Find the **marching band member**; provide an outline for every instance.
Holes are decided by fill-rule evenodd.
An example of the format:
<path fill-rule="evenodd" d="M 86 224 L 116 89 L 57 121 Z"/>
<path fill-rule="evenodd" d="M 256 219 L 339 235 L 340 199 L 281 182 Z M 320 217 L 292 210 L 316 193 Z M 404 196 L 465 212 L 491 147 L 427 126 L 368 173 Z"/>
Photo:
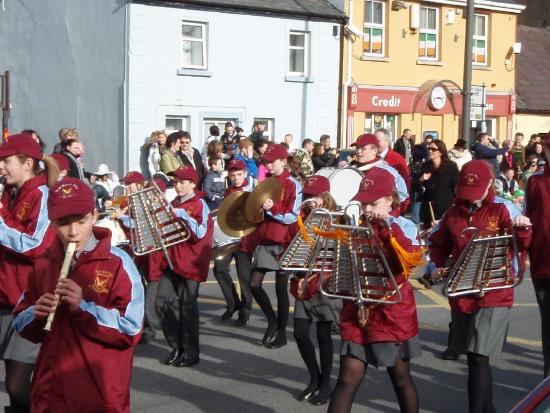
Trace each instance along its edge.
<path fill-rule="evenodd" d="M 418 412 L 419 408 L 417 391 L 410 373 L 410 359 L 421 354 L 416 307 L 412 287 L 407 278 L 413 264 L 405 264 L 407 261 L 416 264 L 421 261 L 422 253 L 417 236 L 417 229 L 415 224 L 399 215 L 400 206 L 395 184 L 395 177 L 387 171 L 380 168 L 372 168 L 366 173 L 354 200 L 361 202 L 364 217 L 370 221 L 376 237 L 381 244 L 390 268 L 397 268 L 394 275 L 399 286 L 402 298 L 400 302 L 390 305 L 365 303 L 366 309 L 366 326 L 361 326 L 358 321 L 358 306 L 350 300 L 345 300 L 341 314 L 340 329 L 342 342 L 339 377 L 330 402 L 328 412 L 336 413 L 349 412 L 356 392 L 363 379 L 369 364 L 377 367 L 386 367 L 399 403 L 401 412 Z"/>
<path fill-rule="evenodd" d="M 465 164 L 460 172 L 455 201 L 432 231 L 429 240 L 430 257 L 436 268 L 432 273 L 432 281 L 439 281 L 445 272 L 444 265 L 449 256 L 458 257 L 466 247 L 472 236 L 472 232 L 462 233 L 466 227 L 477 227 L 484 235 L 498 235 L 505 231 L 510 233 L 514 227 L 518 242 L 519 254 L 524 257 L 531 239 L 530 221 L 510 202 L 495 196 L 492 186 L 493 173 L 486 161 L 474 160 Z M 492 376 L 488 358 L 499 354 L 505 342 L 514 293 L 512 289 L 501 289 L 494 291 L 490 291 L 483 295 L 467 295 L 449 299 L 451 310 L 451 335 L 449 348 L 460 355 L 466 353 L 468 364 L 468 389 L 469 409 L 470 413 L 495 411 L 492 398 Z M 514 267 L 525 264 L 523 258 L 521 263 L 515 263 Z"/>
<path fill-rule="evenodd" d="M 381 168 L 390 172 L 394 178 L 396 190 L 397 190 L 401 204 L 401 211 L 404 212 L 409 202 L 409 196 L 406 182 L 396 169 L 391 166 L 379 156 L 378 152 L 380 145 L 379 139 L 373 134 L 368 133 L 359 136 L 356 141 L 350 146 L 355 146 L 357 151 L 356 158 L 356 162 L 353 166 L 364 173 L 374 167 Z"/>
<path fill-rule="evenodd" d="M 533 224 L 533 238 L 529 252 L 530 264 L 530 271 L 541 316 L 542 344 L 544 363 L 544 377 L 550 376 L 550 307 L 548 298 L 550 294 L 550 262 L 547 247 L 550 243 L 550 200 L 548 196 L 550 192 L 550 166 L 546 164 L 543 171 L 537 172 L 531 176 L 527 182 L 525 198 L 525 212 Z M 544 137 L 544 147 L 546 158 L 550 160 L 550 133 Z"/>
<path fill-rule="evenodd" d="M 197 171 L 192 166 L 184 165 L 169 173 L 173 178 L 177 196 L 171 203 L 175 210 L 175 214 L 182 220 L 190 234 L 189 240 L 170 247 L 168 253 L 174 266 L 173 270 L 166 268 L 163 273 L 159 283 L 156 301 L 156 305 L 164 335 L 172 350 L 165 364 L 177 367 L 185 367 L 194 365 L 199 362 L 199 315 L 197 302 L 199 291 L 199 284 L 207 280 L 210 258 L 210 252 L 213 236 L 213 224 L 206 202 L 201 198 L 203 194 L 195 189 L 199 182 Z"/>
<path fill-rule="evenodd" d="M 133 347 L 139 338 L 143 316 L 143 289 L 139 274 L 129 256 L 115 247 L 111 247 L 110 232 L 106 229 L 93 226 L 97 219 L 92 190 L 78 178 L 66 178 L 51 187 L 47 203 L 49 217 L 57 234 L 57 239 L 46 254 L 35 260 L 27 287 L 15 309 L 14 326 L 23 336 L 36 343 L 42 343 L 33 377 L 31 408 L 33 412 L 63 412 L 92 411 L 129 412 Z M 58 278 L 68 243 L 76 243 L 76 251 L 72 260 L 69 278 Z M 43 330 L 49 313 L 56 313 L 50 332 Z"/>
<path fill-rule="evenodd" d="M 0 174 L 5 177 L 6 186 L 0 199 L 0 346 L 3 350 L 2 358 L 5 362 L 6 370 L 6 389 L 10 398 L 11 408 L 24 411 L 29 407 L 31 376 L 39 347 L 16 334 L 10 325 L 13 309 L 27 284 L 34 260 L 44 254 L 45 250 L 54 242 L 55 234 L 49 223 L 46 202 L 48 198 L 48 186 L 52 186 L 57 181 L 58 169 L 56 161 L 50 157 L 43 154 L 38 143 L 29 134 L 10 135 L 0 146 Z M 41 160 L 45 167 L 44 171 L 40 165 Z"/>
<path fill-rule="evenodd" d="M 252 267 L 251 287 L 254 297 L 268 320 L 268 325 L 262 340 L 262 345 L 271 348 L 277 348 L 286 345 L 286 327 L 288 322 L 289 308 L 288 285 L 288 275 L 285 271 L 281 271 L 278 260 L 280 255 L 292 240 L 296 230 L 296 224 L 302 197 L 302 187 L 286 168 L 288 153 L 286 148 L 279 144 L 270 144 L 260 159 L 265 163 L 269 175 L 277 178 L 281 184 L 281 194 L 280 199 L 267 199 L 263 205 L 265 219 L 260 224 L 254 235 L 257 244 Z M 276 271 L 275 287 L 277 298 L 277 316 L 272 307 L 271 302 L 262 285 L 265 274 L 270 271 Z"/>
<path fill-rule="evenodd" d="M 238 251 L 216 259 L 214 261 L 213 273 L 221 289 L 227 305 L 226 310 L 220 318 L 224 321 L 229 320 L 235 312 L 239 312 L 238 318 L 235 325 L 243 327 L 248 323 L 252 307 L 253 299 L 252 293 L 250 287 L 250 282 L 253 248 L 251 248 L 250 237 L 246 236 L 241 239 L 241 243 Z M 227 168 L 229 180 L 231 184 L 225 192 L 224 197 L 236 192 L 251 192 L 254 187 L 254 183 L 253 178 L 248 175 L 245 163 L 241 160 L 234 159 L 229 162 Z M 235 258 L 237 274 L 241 292 L 241 297 L 240 299 L 230 274 L 230 264 L 233 257 Z"/>
<path fill-rule="evenodd" d="M 294 309 L 294 335 L 297 345 L 310 377 L 308 386 L 298 397 L 298 401 L 307 400 L 314 405 L 322 405 L 327 403 L 330 398 L 331 390 L 331 374 L 333 362 L 333 344 L 331 334 L 331 324 L 339 322 L 339 313 L 340 301 L 327 298 L 319 292 L 319 272 L 309 277 L 307 281 L 303 278 L 292 277 L 290 290 L 296 299 Z M 303 189 L 303 196 L 304 200 L 301 211 L 301 217 L 305 218 L 314 208 L 324 208 L 332 211 L 336 209 L 336 203 L 330 194 L 330 182 L 326 177 L 314 175 L 307 180 Z M 315 321 L 317 338 L 319 346 L 320 366 L 316 358 L 315 347 L 310 337 L 312 321 Z"/>

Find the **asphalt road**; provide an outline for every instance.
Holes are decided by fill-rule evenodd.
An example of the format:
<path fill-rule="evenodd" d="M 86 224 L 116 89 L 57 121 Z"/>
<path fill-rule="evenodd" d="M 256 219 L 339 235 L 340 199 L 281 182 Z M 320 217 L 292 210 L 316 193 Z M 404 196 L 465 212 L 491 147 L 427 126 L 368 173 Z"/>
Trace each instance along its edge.
<path fill-rule="evenodd" d="M 314 407 L 305 402 L 299 402 L 294 399 L 307 384 L 307 373 L 293 339 L 291 324 L 288 330 L 288 346 L 273 350 L 262 348 L 259 343 L 266 325 L 259 309 L 255 308 L 248 326 L 244 328 L 235 327 L 231 322 L 222 323 L 218 318 L 225 310 L 218 285 L 211 281 L 201 286 L 200 310 L 201 318 L 201 363 L 191 368 L 167 367 L 158 362 L 168 354 L 168 348 L 160 334 L 152 343 L 138 346 L 136 350 L 131 393 L 132 412 L 325 412 L 326 407 Z M 437 291 L 416 289 L 416 296 L 423 353 L 421 357 L 413 360 L 412 371 L 419 392 L 421 412 L 467 412 L 466 380 L 467 370 L 464 356 L 458 361 L 443 361 L 438 357 L 446 344 L 449 313 L 446 299 Z M 540 338 L 540 320 L 529 276 L 516 290 L 516 305 L 512 312 L 508 342 L 501 356 L 492 360 L 494 383 L 494 399 L 498 412 L 506 412 L 542 379 L 542 362 Z M 353 412 L 395 412 L 399 410 L 386 370 L 369 369 L 355 399 Z M 335 384 L 338 372 L 339 337 L 335 335 L 335 360 L 332 375 Z M 274 296 L 273 277 L 266 277 L 266 290 Z M 7 394 L 0 393 L 0 403 L 7 404 Z M 0 377 L 5 377 L 2 367 Z"/>

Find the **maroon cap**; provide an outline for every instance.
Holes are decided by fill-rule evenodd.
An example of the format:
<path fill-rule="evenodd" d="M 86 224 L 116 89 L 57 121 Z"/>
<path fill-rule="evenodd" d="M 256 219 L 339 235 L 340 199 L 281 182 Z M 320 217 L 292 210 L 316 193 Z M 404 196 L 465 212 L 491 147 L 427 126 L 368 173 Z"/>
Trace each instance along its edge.
<path fill-rule="evenodd" d="M 357 138 L 356 142 L 352 143 L 351 146 L 362 147 L 368 145 L 373 145 L 377 147 L 378 148 L 379 147 L 379 143 L 378 139 L 374 134 L 368 133 L 366 134 L 361 135 Z"/>
<path fill-rule="evenodd" d="M 163 179 L 157 178 L 153 178 L 153 180 L 149 181 L 146 186 L 148 188 L 152 187 L 154 182 L 160 190 L 160 191 L 164 193 L 166 191 L 167 187 L 167 186 Z"/>
<path fill-rule="evenodd" d="M 52 154 L 51 156 L 56 162 L 60 170 L 63 171 L 63 170 L 68 171 L 70 168 L 69 162 L 67 158 L 64 155 L 56 153 L 57 154 Z"/>
<path fill-rule="evenodd" d="M 230 161 L 227 167 L 228 172 L 229 171 L 234 170 L 247 170 L 246 165 L 242 160 L 241 160 L 234 159 Z"/>
<path fill-rule="evenodd" d="M 324 192 L 330 192 L 330 181 L 325 176 L 315 175 L 308 178 L 303 188 L 303 194 L 317 196 Z"/>
<path fill-rule="evenodd" d="M 48 218 L 52 221 L 71 215 L 84 215 L 94 211 L 95 207 L 94 200 L 94 195 L 92 189 L 82 181 L 76 178 L 66 177 L 53 185 L 50 189 L 47 203 L 48 211 Z"/>
<path fill-rule="evenodd" d="M 493 177 L 489 164 L 482 160 L 472 160 L 463 165 L 459 175 L 459 180 L 457 185 L 456 194 L 457 198 L 458 198 L 470 201 L 478 201 L 482 199 Z"/>
<path fill-rule="evenodd" d="M 37 160 L 42 160 L 43 154 L 38 143 L 28 134 L 16 134 L 7 137 L 5 141 L 0 146 L 0 158 L 4 158 L 18 154 L 26 155 Z"/>
<path fill-rule="evenodd" d="M 125 185 L 129 185 L 134 183 L 136 184 L 140 183 L 143 184 L 145 180 L 144 176 L 139 172 L 135 171 L 131 171 L 127 173 L 127 175 L 123 178 L 122 182 L 123 181 Z"/>
<path fill-rule="evenodd" d="M 288 159 L 288 152 L 287 148 L 280 144 L 269 144 L 266 150 L 260 159 L 265 162 L 273 162 L 279 159 Z"/>
<path fill-rule="evenodd" d="M 366 170 L 364 177 L 359 186 L 359 191 L 352 200 L 355 200 L 364 203 L 372 203 L 383 197 L 392 196 L 396 189 L 395 178 L 391 173 L 381 168 L 374 167 L 367 171 Z"/>
<path fill-rule="evenodd" d="M 198 175 L 196 171 L 193 167 L 186 165 L 187 166 L 182 166 L 178 168 L 174 171 L 168 173 L 167 175 L 183 180 L 189 180 L 197 184 L 199 179 L 198 180 Z"/>

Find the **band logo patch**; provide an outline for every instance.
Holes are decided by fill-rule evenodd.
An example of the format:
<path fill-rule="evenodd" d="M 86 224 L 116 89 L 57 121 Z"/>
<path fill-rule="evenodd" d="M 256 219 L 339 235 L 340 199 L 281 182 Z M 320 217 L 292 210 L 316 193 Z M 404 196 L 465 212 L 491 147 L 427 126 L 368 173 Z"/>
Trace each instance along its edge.
<path fill-rule="evenodd" d="M 489 217 L 488 220 L 488 225 L 487 229 L 490 231 L 494 232 L 498 231 L 498 218 L 496 217 Z"/>
<path fill-rule="evenodd" d="M 103 294 L 109 292 L 107 285 L 109 280 L 112 276 L 112 273 L 108 271 L 96 270 L 96 276 L 93 283 L 89 287 L 97 293 Z"/>
<path fill-rule="evenodd" d="M 374 185 L 374 184 L 373 180 L 369 179 L 364 179 L 361 184 L 361 190 L 363 191 L 367 191 L 373 187 Z"/>
<path fill-rule="evenodd" d="M 479 177 L 478 175 L 473 173 L 470 173 L 465 176 L 465 181 L 466 185 L 473 186 L 477 185 L 479 181 Z"/>
<path fill-rule="evenodd" d="M 31 206 L 30 204 L 25 202 L 17 214 L 17 219 L 22 222 L 23 221 L 24 221 L 28 214 L 29 209 L 30 211 Z"/>

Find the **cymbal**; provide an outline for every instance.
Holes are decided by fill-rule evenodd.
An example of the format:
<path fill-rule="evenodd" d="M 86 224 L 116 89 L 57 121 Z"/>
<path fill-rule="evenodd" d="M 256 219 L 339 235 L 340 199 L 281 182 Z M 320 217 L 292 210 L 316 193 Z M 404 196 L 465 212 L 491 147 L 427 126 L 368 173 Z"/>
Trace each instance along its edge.
<path fill-rule="evenodd" d="M 259 183 L 254 189 L 246 201 L 245 210 L 245 214 L 246 218 L 249 222 L 256 223 L 263 221 L 263 211 L 262 207 L 266 200 L 270 199 L 275 202 L 279 199 L 281 192 L 281 185 L 279 181 L 276 177 L 270 177 Z"/>
<path fill-rule="evenodd" d="M 240 238 L 250 234 L 256 229 L 255 225 L 247 220 L 244 213 L 245 207 L 247 200 L 251 194 L 251 192 L 235 192 L 226 197 L 225 197 L 217 212 L 217 222 L 222 232 L 229 236 Z"/>

